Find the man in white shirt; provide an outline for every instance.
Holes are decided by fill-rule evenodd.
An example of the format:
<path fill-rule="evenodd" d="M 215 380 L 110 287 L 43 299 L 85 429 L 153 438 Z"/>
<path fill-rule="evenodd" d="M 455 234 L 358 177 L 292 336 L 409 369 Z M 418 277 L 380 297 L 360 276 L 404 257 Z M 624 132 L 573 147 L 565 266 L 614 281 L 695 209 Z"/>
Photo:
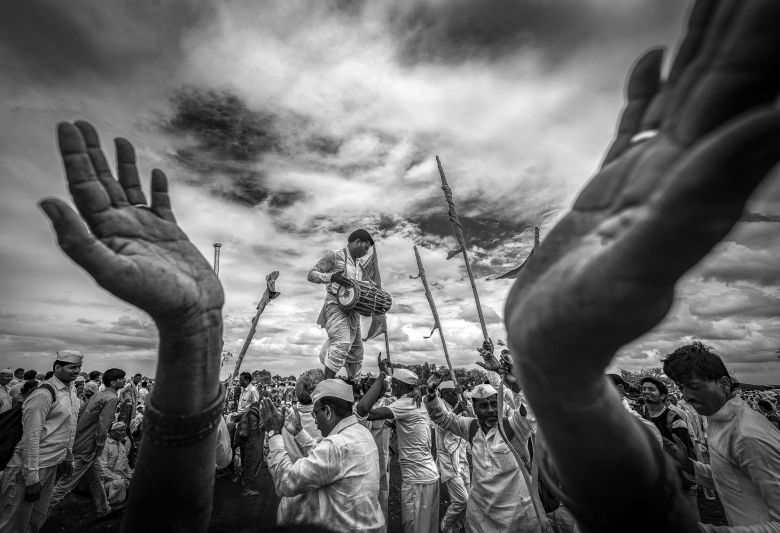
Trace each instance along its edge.
<path fill-rule="evenodd" d="M 393 370 L 391 389 L 396 401 L 384 407 L 374 408 L 368 414 L 367 420 L 395 420 L 398 444 L 399 460 L 403 480 L 401 495 L 403 528 L 406 533 L 417 532 L 426 532 L 437 533 L 439 525 L 438 515 L 439 505 L 439 473 L 431 453 L 432 444 L 429 418 L 413 396 L 419 379 L 415 373 L 407 369 L 399 368 Z"/>
<path fill-rule="evenodd" d="M 473 469 L 465 520 L 466 531 L 478 533 L 495 533 L 503 531 L 538 531 L 540 526 L 534 511 L 529 489 L 511 450 L 498 431 L 497 391 L 491 384 L 481 384 L 472 390 L 472 401 L 476 418 L 457 416 L 441 404 L 442 400 L 431 391 L 425 399 L 426 407 L 431 418 L 436 425 L 472 443 L 472 459 Z M 526 444 L 531 433 L 531 424 L 521 413 L 521 409 L 512 409 L 510 417 L 501 419 L 505 433 L 528 460 Z"/>
<path fill-rule="evenodd" d="M 341 250 L 327 252 L 309 272 L 307 278 L 310 283 L 326 284 L 326 295 L 324 304 L 316 323 L 327 330 L 328 338 L 320 351 L 320 360 L 324 365 L 325 379 L 333 378 L 343 366 L 350 379 L 357 375 L 362 367 L 363 355 L 363 343 L 360 328 L 360 315 L 354 311 L 345 311 L 338 304 L 337 295 L 339 286 L 343 284 L 345 279 L 363 280 L 363 267 L 360 261 L 374 244 L 373 238 L 365 229 L 359 229 L 349 234 L 347 247 Z"/>
<path fill-rule="evenodd" d="M 230 415 L 230 421 L 234 424 L 242 417 L 254 402 L 259 401 L 259 393 L 256 387 L 252 382 L 252 375 L 248 372 L 242 372 L 239 377 L 239 384 L 242 390 L 237 406 L 237 411 Z"/>
<path fill-rule="evenodd" d="M 462 529 L 468 498 L 468 488 L 470 484 L 470 469 L 467 458 L 467 441 L 453 432 L 440 428 L 436 432 L 437 456 L 437 463 L 441 477 L 441 483 L 447 485 L 451 503 L 447 509 L 441 523 L 441 529 L 443 533 L 451 532 L 456 533 Z M 440 396 L 444 402 L 443 406 L 453 412 L 459 401 L 453 381 L 443 381 L 438 388 Z"/>
<path fill-rule="evenodd" d="M 75 437 L 80 402 L 73 384 L 81 369 L 83 356 L 79 351 L 58 351 L 53 367 L 54 375 L 33 391 L 22 406 L 23 435 L 17 446 L 0 482 L 0 530 L 4 533 L 24 533 L 30 529 L 36 532 L 45 520 L 57 474 L 70 475 L 72 468 L 72 450 Z"/>
<path fill-rule="evenodd" d="M 294 410 L 286 421 L 269 398 L 263 400 L 264 423 L 268 431 L 269 452 L 267 462 L 278 496 L 305 494 L 306 498 L 300 502 L 295 523 L 317 525 L 336 532 L 378 532 L 384 527 L 385 522 L 377 497 L 379 485 L 378 453 L 373 438 L 368 430 L 358 423 L 353 413 L 353 392 L 351 386 L 338 379 L 326 379 L 319 383 L 312 394 L 314 420 L 324 439 L 317 444 L 302 427 L 299 416 Z M 292 433 L 305 456 L 292 463 L 285 448 L 281 433 L 284 426 Z"/>
<path fill-rule="evenodd" d="M 311 438 L 317 443 L 321 441 L 323 437 L 316 424 L 313 413 L 313 404 L 312 395 L 316 387 L 322 380 L 323 373 L 321 369 L 315 369 L 303 373 L 298 378 L 295 390 L 298 402 L 296 408 L 298 417 L 302 427 Z M 277 511 L 277 521 L 278 525 L 293 524 L 298 521 L 297 517 L 301 507 L 300 503 L 306 499 L 307 494 L 299 494 L 292 496 L 282 496 Z M 296 437 L 287 428 L 283 428 L 282 435 L 285 449 L 292 464 L 299 460 L 304 454 L 297 442 Z"/>
<path fill-rule="evenodd" d="M 701 415 L 707 417 L 710 465 L 691 460 L 679 444 L 671 448 L 685 471 L 694 475 L 697 483 L 717 490 L 726 514 L 728 526 L 701 525 L 706 532 L 768 533 L 780 531 L 780 433 L 775 430 L 767 419 L 753 409 L 734 392 L 734 383 L 720 357 L 699 342 L 678 349 L 664 359 L 664 373 L 678 384 L 686 401 Z"/>
<path fill-rule="evenodd" d="M 375 441 L 379 455 L 380 480 L 379 493 L 379 500 L 386 523 L 389 521 L 388 507 L 389 497 L 389 447 L 391 428 L 386 420 L 368 420 L 368 415 L 372 408 L 386 407 L 396 400 L 388 390 L 387 378 L 389 371 L 389 360 L 381 360 L 380 354 L 379 362 L 380 376 L 374 377 L 370 372 L 364 386 L 365 390 L 362 398 L 355 406 L 355 413 L 360 423 L 370 430 Z"/>

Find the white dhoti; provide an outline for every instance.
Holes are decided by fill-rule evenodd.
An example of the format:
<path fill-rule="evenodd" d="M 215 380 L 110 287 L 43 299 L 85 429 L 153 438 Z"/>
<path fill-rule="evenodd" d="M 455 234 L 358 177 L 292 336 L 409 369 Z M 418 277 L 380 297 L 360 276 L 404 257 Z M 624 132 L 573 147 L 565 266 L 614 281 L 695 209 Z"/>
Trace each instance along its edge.
<path fill-rule="evenodd" d="M 325 327 L 328 337 L 320 352 L 320 360 L 324 366 L 336 373 L 344 366 L 347 373 L 348 378 L 352 378 L 361 371 L 364 353 L 359 314 L 354 312 L 347 312 L 343 310 L 336 304 L 327 304 L 324 312 L 325 316 Z"/>

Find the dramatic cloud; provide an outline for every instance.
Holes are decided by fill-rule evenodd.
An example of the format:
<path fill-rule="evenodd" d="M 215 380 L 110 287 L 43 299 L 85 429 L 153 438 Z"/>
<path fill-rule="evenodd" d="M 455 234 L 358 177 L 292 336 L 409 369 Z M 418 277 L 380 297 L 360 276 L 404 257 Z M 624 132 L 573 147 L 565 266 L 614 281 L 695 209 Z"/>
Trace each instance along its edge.
<path fill-rule="evenodd" d="M 470 285 L 460 256 L 447 262 L 446 251 L 456 248 L 434 157 L 440 156 L 458 208 L 490 337 L 507 339 L 500 315 L 512 281 L 487 281 L 523 262 L 533 246 L 533 226 L 540 226 L 542 241 L 599 164 L 621 106 L 625 73 L 636 56 L 653 45 L 672 46 L 689 3 L 506 0 L 431 0 L 370 2 L 301 0 L 284 2 L 149 0 L 138 2 L 91 2 L 77 9 L 53 1 L 33 0 L 0 6 L 0 55 L 6 71 L 0 87 L 0 117 L 13 127 L 0 130 L 0 170 L 5 180 L 0 202 L 0 265 L 0 347 L 9 363 L 46 368 L 54 350 L 66 347 L 84 350 L 90 368 L 118 367 L 153 374 L 157 334 L 150 318 L 105 293 L 58 251 L 49 226 L 34 204 L 45 195 L 67 196 L 53 133 L 56 121 L 84 118 L 96 124 L 111 160 L 111 137 L 122 136 L 134 141 L 143 177 L 155 166 L 167 170 L 176 218 L 206 258 L 213 258 L 213 242 L 221 242 L 220 278 L 226 293 L 223 336 L 231 370 L 244 344 L 268 273 L 278 269 L 280 297 L 267 305 L 243 364 L 286 375 L 317 366 L 325 332 L 315 324 L 325 288 L 306 282 L 306 275 L 325 250 L 343 247 L 346 234 L 361 226 L 376 236 L 384 287 L 393 295 L 394 306 L 388 316 L 390 347 L 394 361 L 444 363 L 439 332 L 428 338 L 433 321 L 417 272 L 412 246 L 418 246 L 454 364 L 471 366 L 482 338 Z M 630 368 L 657 365 L 663 355 L 681 343 L 698 338 L 720 349 L 742 380 L 780 381 L 780 372 L 771 365 L 778 338 L 780 180 L 775 176 L 757 192 L 742 221 L 720 246 L 679 285 L 680 300 L 660 326 L 624 349 L 616 362 Z M 368 369 L 385 346 L 381 337 L 366 344 Z"/>

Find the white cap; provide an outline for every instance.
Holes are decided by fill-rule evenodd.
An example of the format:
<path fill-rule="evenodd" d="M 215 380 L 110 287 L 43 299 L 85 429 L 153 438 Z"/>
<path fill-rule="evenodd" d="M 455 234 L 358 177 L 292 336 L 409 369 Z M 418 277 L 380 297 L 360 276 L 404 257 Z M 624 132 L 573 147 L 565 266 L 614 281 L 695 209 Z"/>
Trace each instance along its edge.
<path fill-rule="evenodd" d="M 404 383 L 412 385 L 416 385 L 419 381 L 419 377 L 412 371 L 407 369 L 401 368 L 393 369 L 393 373 L 392 377 Z"/>
<path fill-rule="evenodd" d="M 8 374 L 13 375 L 13 370 L 10 368 L 6 368 L 1 370 L 0 369 L 0 374 Z"/>
<path fill-rule="evenodd" d="M 126 428 L 126 424 L 123 422 L 116 422 L 111 425 L 111 431 L 122 429 L 124 429 Z"/>
<path fill-rule="evenodd" d="M 453 381 L 450 380 L 442 382 L 439 386 L 439 390 L 455 389 L 455 385 Z"/>
<path fill-rule="evenodd" d="M 497 395 L 497 391 L 492 385 L 488 384 L 479 384 L 472 390 L 471 395 L 472 399 L 481 399 L 488 398 L 492 396 Z"/>
<path fill-rule="evenodd" d="M 313 403 L 317 402 L 320 398 L 329 397 L 338 398 L 346 401 L 350 403 L 354 402 L 353 388 L 342 380 L 337 378 L 335 379 L 325 379 L 318 384 L 312 393 L 311 396 Z"/>
<path fill-rule="evenodd" d="M 72 364 L 81 364 L 84 356 L 80 351 L 70 350 L 57 351 L 56 360 L 61 361 Z"/>

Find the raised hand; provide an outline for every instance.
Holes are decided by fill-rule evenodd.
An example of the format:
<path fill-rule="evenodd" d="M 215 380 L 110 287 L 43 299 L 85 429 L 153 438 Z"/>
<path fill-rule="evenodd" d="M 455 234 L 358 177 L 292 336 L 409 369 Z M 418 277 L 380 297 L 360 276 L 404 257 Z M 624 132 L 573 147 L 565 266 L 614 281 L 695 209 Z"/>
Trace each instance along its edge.
<path fill-rule="evenodd" d="M 477 349 L 478 353 L 480 354 L 484 361 L 477 361 L 476 364 L 481 367 L 488 371 L 496 372 L 501 374 L 503 367 L 499 361 L 494 355 L 492 350 L 485 349 L 484 345 L 483 348 Z"/>
<path fill-rule="evenodd" d="M 389 359 L 382 359 L 380 351 L 377 359 L 379 371 L 384 373 L 389 376 L 392 375 L 392 365 Z"/>
<path fill-rule="evenodd" d="M 222 308 L 224 300 L 221 286 L 210 265 L 176 223 L 171 207 L 165 173 L 156 169 L 151 172 L 151 204 L 147 205 L 139 180 L 133 147 L 126 139 L 116 139 L 118 182 L 113 176 L 100 146 L 97 133 L 89 123 L 79 121 L 74 124 L 62 123 L 58 126 L 58 140 L 70 191 L 80 216 L 61 200 L 48 198 L 39 204 L 53 224 L 61 249 L 96 280 L 99 285 L 118 297 L 144 310 L 159 323 L 180 323 Z"/>
<path fill-rule="evenodd" d="M 285 425 L 285 416 L 277 410 L 276 406 L 270 398 L 263 398 L 262 403 L 263 408 L 262 410 L 264 426 L 267 430 L 273 430 L 279 432 Z"/>
<path fill-rule="evenodd" d="M 295 405 L 291 409 L 287 410 L 287 414 L 285 418 L 284 428 L 290 433 L 294 436 L 296 435 L 303 429 L 302 426 L 300 414 Z"/>
<path fill-rule="evenodd" d="M 780 114 L 775 105 L 780 85 L 780 31 L 780 1 L 701 0 L 693 7 L 686 35 L 666 80 L 661 79 L 662 50 L 652 50 L 638 60 L 628 81 L 627 102 L 614 141 L 599 172 L 582 191 L 570 212 L 561 219 L 522 271 L 507 300 L 505 317 L 513 355 L 523 378 L 534 382 L 552 373 L 589 379 L 601 374 L 618 348 L 652 328 L 666 315 L 673 300 L 675 283 L 725 236 L 741 216 L 747 199 L 780 157 Z"/>

